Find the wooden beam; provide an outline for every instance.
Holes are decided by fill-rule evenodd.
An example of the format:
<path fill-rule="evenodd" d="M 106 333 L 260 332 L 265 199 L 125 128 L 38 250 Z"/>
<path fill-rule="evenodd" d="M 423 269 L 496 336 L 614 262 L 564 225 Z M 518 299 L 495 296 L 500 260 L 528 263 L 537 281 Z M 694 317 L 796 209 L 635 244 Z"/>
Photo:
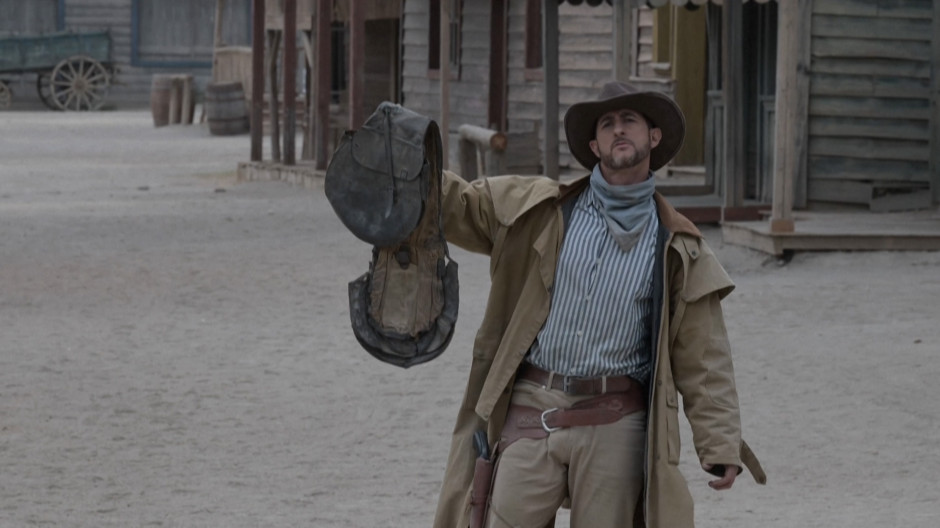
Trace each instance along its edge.
<path fill-rule="evenodd" d="M 934 1 L 933 6 L 933 23 L 931 54 L 931 69 L 933 73 L 931 80 L 930 115 L 931 126 L 929 170 L 932 175 L 931 183 L 933 202 L 940 203 L 940 2 Z"/>
<path fill-rule="evenodd" d="M 268 30 L 268 47 L 266 60 L 270 82 L 269 103 L 269 117 L 271 125 L 271 150 L 272 160 L 276 162 L 281 162 L 280 131 L 280 118 L 279 85 L 277 71 L 277 64 L 278 60 L 280 43 L 282 32 L 277 30 Z"/>
<path fill-rule="evenodd" d="M 796 54 L 795 71 L 790 72 L 796 76 L 794 97 L 795 103 L 794 108 L 789 109 L 791 122 L 790 129 L 795 139 L 795 150 L 793 159 L 795 163 L 794 171 L 793 206 L 797 208 L 805 209 L 807 204 L 808 165 L 809 153 L 808 145 L 809 139 L 809 110 L 812 60 L 811 47 L 813 12 L 813 0 L 797 0 L 799 17 L 793 38 L 797 41 L 793 48 Z"/>
<path fill-rule="evenodd" d="M 771 232 L 792 232 L 794 228 L 792 212 L 794 181 L 796 177 L 795 164 L 795 136 L 791 130 L 795 126 L 794 113 L 790 110 L 795 107 L 796 91 L 796 65 L 798 58 L 798 44 L 795 34 L 799 17 L 797 2 L 781 2 L 778 7 L 776 92 L 775 97 L 775 143 L 771 227 Z"/>
<path fill-rule="evenodd" d="M 284 87 L 284 124 L 283 141 L 284 163 L 288 165 L 294 165 L 296 161 L 295 151 L 296 139 L 296 80 L 297 58 L 296 33 L 297 27 L 297 0 L 284 0 L 284 49 L 282 70 Z"/>
<path fill-rule="evenodd" d="M 444 169 L 449 169 L 449 147 L 450 129 L 449 125 L 450 89 L 450 40 L 451 0 L 440 0 L 439 53 L 439 81 L 440 103 L 440 118 L 439 127 L 441 134 L 443 162 Z"/>
<path fill-rule="evenodd" d="M 331 72 L 330 73 L 331 44 L 332 0 L 317 0 L 316 13 L 316 79 L 315 83 L 316 105 L 316 117 L 315 150 L 316 170 L 326 170 L 327 162 L 329 146 L 330 124 Z"/>
<path fill-rule="evenodd" d="M 614 15 L 613 40 L 614 44 L 613 78 L 619 80 L 626 81 L 633 75 L 634 55 L 636 36 L 634 20 L 635 10 L 629 2 L 614 2 Z"/>
<path fill-rule="evenodd" d="M 365 120 L 364 100 L 365 78 L 365 23 L 366 9 L 365 0 L 349 0 L 349 43 L 350 47 L 349 54 L 349 129 L 355 129 L 361 126 Z"/>
<path fill-rule="evenodd" d="M 559 60 L 558 56 L 559 44 L 558 2 L 548 1 L 543 6 L 543 60 L 544 82 L 544 135 L 543 174 L 549 178 L 557 180 L 559 176 L 559 141 L 558 137 L 559 121 Z"/>
<path fill-rule="evenodd" d="M 251 161 L 262 161 L 263 139 L 264 74 L 265 42 L 265 33 L 264 29 L 265 15 L 265 0 L 253 0 L 252 32 L 252 70 L 251 131 Z"/>
<path fill-rule="evenodd" d="M 741 102 L 744 98 L 743 59 L 743 5 L 739 2 L 727 2 L 722 5 L 722 46 L 724 118 L 724 130 L 723 135 L 725 184 L 724 185 L 724 203 L 726 207 L 735 207 L 743 205 L 746 174 L 744 126 L 744 109 Z"/>
<path fill-rule="evenodd" d="M 489 127 L 498 131 L 506 131 L 507 59 L 507 25 L 506 0 L 491 0 L 490 29 L 489 91 L 488 106 L 488 117 L 487 122 Z"/>
<path fill-rule="evenodd" d="M 213 44 L 215 50 L 224 45 L 222 32 L 223 26 L 222 20 L 225 9 L 226 0 L 216 0 L 216 5 L 214 25 L 214 35 Z"/>

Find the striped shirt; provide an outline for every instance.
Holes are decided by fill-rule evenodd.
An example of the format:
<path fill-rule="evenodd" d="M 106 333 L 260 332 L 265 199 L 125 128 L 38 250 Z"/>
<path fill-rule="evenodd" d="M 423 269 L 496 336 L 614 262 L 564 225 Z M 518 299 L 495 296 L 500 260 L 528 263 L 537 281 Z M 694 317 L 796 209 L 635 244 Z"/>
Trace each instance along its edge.
<path fill-rule="evenodd" d="M 539 368 L 570 376 L 591 377 L 606 375 L 628 375 L 646 384 L 651 372 L 651 351 L 650 318 L 652 314 L 653 276 L 656 236 L 659 224 L 655 208 L 639 241 L 628 251 L 623 251 L 609 234 L 606 221 L 594 201 L 592 192 L 588 189 L 578 197 L 567 227 L 557 268 L 549 315 L 526 359 Z"/>

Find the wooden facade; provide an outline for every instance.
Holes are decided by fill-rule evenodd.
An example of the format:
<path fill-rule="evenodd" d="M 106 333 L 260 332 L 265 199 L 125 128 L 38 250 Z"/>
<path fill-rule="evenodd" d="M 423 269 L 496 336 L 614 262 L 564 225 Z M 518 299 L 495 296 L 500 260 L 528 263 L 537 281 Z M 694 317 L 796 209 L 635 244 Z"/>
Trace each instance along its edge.
<path fill-rule="evenodd" d="M 463 124 L 495 128 L 508 133 L 536 133 L 543 140 L 544 78 L 539 71 L 526 67 L 527 5 L 534 4 L 525 0 L 486 1 L 462 1 L 459 24 L 461 35 L 460 63 L 450 74 L 450 142 L 456 146 L 457 128 Z M 595 7 L 584 3 L 580 5 L 563 4 L 559 6 L 559 102 L 557 126 L 560 141 L 559 164 L 563 167 L 576 165 L 564 142 L 562 120 L 567 107 L 575 102 L 596 96 L 598 86 L 612 77 L 613 51 L 610 43 L 613 30 L 613 7 L 605 3 Z M 440 115 L 440 77 L 427 66 L 432 0 L 404 0 L 403 29 L 402 103 L 417 111 L 436 118 Z M 506 61 L 504 102 L 506 119 L 502 127 L 490 122 L 489 110 L 491 42 L 494 37 L 490 29 L 494 15 L 505 20 L 504 56 Z M 457 163 L 457 154 L 452 148 L 448 154 L 452 165 Z M 502 13 L 493 13 L 494 4 L 505 9 Z"/>
<path fill-rule="evenodd" d="M 934 6 L 932 1 L 838 2 L 834 0 L 817 0 L 812 4 L 808 122 L 808 152 L 806 201 L 857 204 L 876 211 L 923 208 L 932 204 L 930 164 L 932 107 L 940 103 L 931 91 L 934 27 Z"/>
<path fill-rule="evenodd" d="M 0 0 L 0 33 L 36 34 L 57 31 L 87 32 L 105 30 L 110 33 L 112 61 L 117 68 L 116 81 L 110 88 L 106 102 L 119 107 L 142 107 L 148 105 L 153 74 L 176 73 L 192 74 L 200 90 L 209 79 L 212 62 L 213 32 L 216 0 L 28 0 Z M 235 45 L 250 44 L 250 0 L 227 0 L 223 26 L 226 42 Z M 18 92 L 28 96 L 28 89 Z"/>

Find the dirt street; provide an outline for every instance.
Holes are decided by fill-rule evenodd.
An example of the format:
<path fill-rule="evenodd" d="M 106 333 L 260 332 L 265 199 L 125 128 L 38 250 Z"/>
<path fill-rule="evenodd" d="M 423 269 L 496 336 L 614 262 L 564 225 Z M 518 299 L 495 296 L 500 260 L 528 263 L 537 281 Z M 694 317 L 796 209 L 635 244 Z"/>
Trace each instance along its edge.
<path fill-rule="evenodd" d="M 154 128 L 147 112 L 72 114 L 41 111 L 0 113 L 0 526 L 229 528 L 254 527 L 429 527 L 446 459 L 451 427 L 462 397 L 473 338 L 489 286 L 486 257 L 452 249 L 460 265 L 461 303 L 457 330 L 448 351 L 434 362 L 404 371 L 378 362 L 358 346 L 349 327 L 345 284 L 367 269 L 370 248 L 345 232 L 319 188 L 304 189 L 279 182 L 236 183 L 233 169 L 249 157 L 249 136 L 211 137 L 204 125 Z M 704 230 L 739 287 L 724 303 L 735 359 L 745 436 L 764 464 L 770 480 L 763 488 L 743 474 L 732 491 L 717 493 L 705 486 L 709 476 L 698 469 L 687 425 L 683 425 L 683 470 L 694 492 L 699 527 L 745 528 L 940 527 L 937 481 L 940 470 L 940 388 L 940 253 L 800 253 L 786 266 L 755 252 L 722 244 L 718 228 Z"/>

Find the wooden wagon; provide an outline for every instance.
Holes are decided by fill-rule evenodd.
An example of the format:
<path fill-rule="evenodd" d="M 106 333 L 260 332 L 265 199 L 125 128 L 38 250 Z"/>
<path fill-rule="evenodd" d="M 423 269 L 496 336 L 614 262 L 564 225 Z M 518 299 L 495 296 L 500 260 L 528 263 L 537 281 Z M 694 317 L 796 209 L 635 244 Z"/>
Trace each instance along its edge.
<path fill-rule="evenodd" d="M 17 75 L 37 73 L 36 88 L 41 100 L 51 109 L 77 111 L 95 110 L 101 107 L 111 83 L 113 70 L 110 58 L 111 40 L 108 31 L 82 33 L 64 32 L 33 36 L 0 36 L 0 109 L 8 108 L 12 103 L 12 94 L 8 77 L 4 79 L 4 74 Z"/>

